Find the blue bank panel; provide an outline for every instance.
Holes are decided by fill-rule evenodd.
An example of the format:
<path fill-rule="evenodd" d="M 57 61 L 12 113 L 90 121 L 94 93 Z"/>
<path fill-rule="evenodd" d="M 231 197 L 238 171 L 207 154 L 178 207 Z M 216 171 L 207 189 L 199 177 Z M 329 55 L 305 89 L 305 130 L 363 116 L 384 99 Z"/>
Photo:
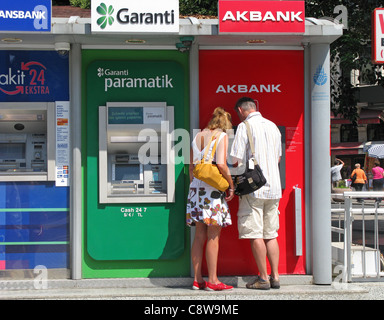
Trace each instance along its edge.
<path fill-rule="evenodd" d="M 69 187 L 56 187 L 53 182 L 6 182 L 0 184 L 0 270 L 9 269 L 32 269 L 38 265 L 43 265 L 48 268 L 68 268 L 69 258 Z"/>

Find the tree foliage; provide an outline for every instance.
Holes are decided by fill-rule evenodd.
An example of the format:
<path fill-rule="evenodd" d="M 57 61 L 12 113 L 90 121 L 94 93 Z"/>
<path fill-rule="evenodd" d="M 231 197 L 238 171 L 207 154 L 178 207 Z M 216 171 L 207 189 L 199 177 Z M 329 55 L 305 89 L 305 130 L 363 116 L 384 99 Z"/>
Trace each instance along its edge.
<path fill-rule="evenodd" d="M 344 29 L 343 36 L 331 44 L 332 78 L 331 84 L 332 100 L 331 110 L 336 114 L 339 114 L 356 124 L 357 119 L 358 87 L 351 84 L 351 72 L 354 70 L 359 70 L 358 77 L 359 84 L 384 85 L 384 79 L 379 65 L 374 65 L 371 60 L 371 50 L 372 14 L 375 8 L 384 7 L 384 0 L 330 0 L 324 1 L 320 0 L 312 1 L 306 1 L 306 16 L 318 18 L 328 17 L 334 20 L 338 15 L 338 11 L 334 12 L 336 6 L 343 5 L 347 10 L 347 19 L 348 29 Z"/>
<path fill-rule="evenodd" d="M 91 0 L 70 0 L 70 4 L 73 6 L 82 8 L 83 9 L 90 9 L 91 5 Z"/>
<path fill-rule="evenodd" d="M 218 9 L 217 6 L 218 1 L 216 0 L 179 0 L 179 7 L 180 15 L 190 16 L 201 15 L 213 16 L 217 16 Z"/>

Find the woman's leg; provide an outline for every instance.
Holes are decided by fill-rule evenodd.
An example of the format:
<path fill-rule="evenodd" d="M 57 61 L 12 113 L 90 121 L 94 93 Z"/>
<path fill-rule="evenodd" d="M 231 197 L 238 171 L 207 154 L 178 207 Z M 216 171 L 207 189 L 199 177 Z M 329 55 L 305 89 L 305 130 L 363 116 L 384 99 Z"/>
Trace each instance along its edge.
<path fill-rule="evenodd" d="M 382 178 L 380 179 L 373 179 L 373 191 L 383 191 L 383 189 L 384 179 Z M 376 198 L 376 202 L 381 202 L 382 200 L 382 198 Z"/>
<path fill-rule="evenodd" d="M 356 183 L 355 186 L 356 191 L 362 191 L 363 186 L 364 185 L 360 183 Z"/>
<path fill-rule="evenodd" d="M 355 186 L 356 191 L 362 191 L 363 185 L 365 184 L 356 183 Z M 361 198 L 357 198 L 357 202 L 361 203 L 362 201 L 363 203 L 363 199 Z"/>
<path fill-rule="evenodd" d="M 204 245 L 207 237 L 207 227 L 204 223 L 198 222 L 196 222 L 196 226 L 195 235 L 193 243 L 191 250 L 191 256 L 194 272 L 194 281 L 198 281 L 196 282 L 201 283 L 204 281 L 202 275 L 201 271 L 203 252 Z"/>
<path fill-rule="evenodd" d="M 220 226 L 209 226 L 208 229 L 207 234 L 206 257 L 207 264 L 208 270 L 208 281 L 212 284 L 216 284 L 220 283 L 217 276 L 217 265 L 219 246 L 219 240 L 220 236 L 221 228 Z"/>

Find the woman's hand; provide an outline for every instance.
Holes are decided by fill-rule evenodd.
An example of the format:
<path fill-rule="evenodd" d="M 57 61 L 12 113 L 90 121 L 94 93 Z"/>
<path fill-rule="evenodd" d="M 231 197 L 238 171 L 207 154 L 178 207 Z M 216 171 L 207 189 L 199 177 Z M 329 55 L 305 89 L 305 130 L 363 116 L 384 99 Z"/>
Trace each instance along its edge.
<path fill-rule="evenodd" d="M 232 188 L 231 190 L 231 188 L 226 191 L 228 191 L 227 196 L 225 199 L 227 202 L 231 201 L 233 199 L 234 195 L 234 189 Z"/>

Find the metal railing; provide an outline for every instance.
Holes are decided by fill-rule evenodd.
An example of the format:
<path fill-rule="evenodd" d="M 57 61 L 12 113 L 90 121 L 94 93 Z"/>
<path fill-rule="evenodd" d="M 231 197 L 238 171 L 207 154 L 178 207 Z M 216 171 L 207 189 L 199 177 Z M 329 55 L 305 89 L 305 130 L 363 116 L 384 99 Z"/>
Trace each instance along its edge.
<path fill-rule="evenodd" d="M 344 205 L 340 204 L 338 208 L 333 207 L 331 210 L 332 214 L 332 257 L 334 265 L 342 266 L 342 282 L 363 281 L 384 281 L 384 275 L 382 268 L 382 256 L 380 250 L 380 227 L 384 227 L 384 192 L 376 192 L 363 191 L 361 192 L 347 192 L 338 195 L 332 194 L 332 198 L 336 198 L 339 200 L 344 200 Z M 375 201 L 382 198 L 382 201 Z"/>

